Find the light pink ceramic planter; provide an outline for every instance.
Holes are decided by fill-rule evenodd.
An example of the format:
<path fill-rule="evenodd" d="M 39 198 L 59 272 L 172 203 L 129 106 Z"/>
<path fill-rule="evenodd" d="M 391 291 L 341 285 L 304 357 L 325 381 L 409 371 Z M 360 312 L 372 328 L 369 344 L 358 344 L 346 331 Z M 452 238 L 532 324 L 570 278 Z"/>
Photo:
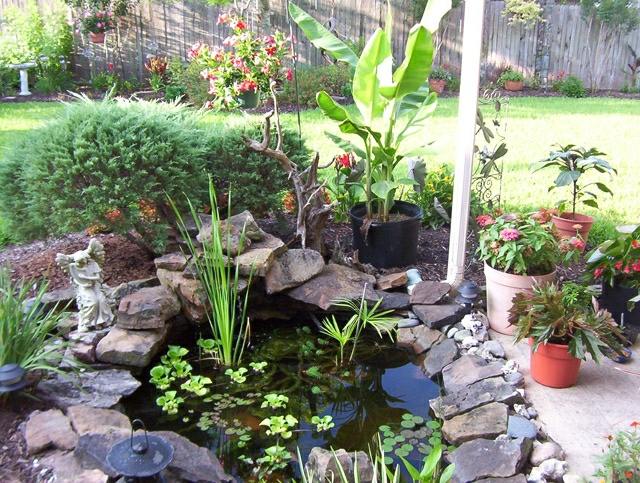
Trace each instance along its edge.
<path fill-rule="evenodd" d="M 511 274 L 494 269 L 485 263 L 484 268 L 487 290 L 487 312 L 491 328 L 496 331 L 503 334 L 512 335 L 515 331 L 515 326 L 511 326 L 508 321 L 509 315 L 509 311 L 512 305 L 512 301 L 516 294 L 524 291 L 531 292 L 534 284 L 547 284 L 555 281 L 556 272 L 544 275 L 536 276 L 527 276 Z"/>

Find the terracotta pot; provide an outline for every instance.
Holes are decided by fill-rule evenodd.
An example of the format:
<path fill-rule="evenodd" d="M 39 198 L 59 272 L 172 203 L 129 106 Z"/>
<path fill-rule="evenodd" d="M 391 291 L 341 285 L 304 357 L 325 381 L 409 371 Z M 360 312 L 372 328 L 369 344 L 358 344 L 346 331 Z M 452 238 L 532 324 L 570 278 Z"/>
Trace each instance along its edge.
<path fill-rule="evenodd" d="M 92 32 L 89 32 L 89 38 L 92 43 L 96 43 L 100 44 L 104 43 L 105 37 L 105 32 L 100 32 L 96 33 Z"/>
<path fill-rule="evenodd" d="M 431 91 L 435 92 L 438 94 L 443 94 L 441 93 L 445 90 L 446 84 L 446 80 L 442 79 L 430 79 L 429 82 L 429 86 Z"/>
<path fill-rule="evenodd" d="M 593 223 L 593 218 L 589 216 L 576 213 L 575 215 L 568 212 L 564 212 L 557 216 L 552 216 L 552 221 L 556 228 L 561 238 L 570 238 L 579 234 L 582 239 L 586 242 Z M 579 228 L 574 227 L 579 224 Z"/>
<path fill-rule="evenodd" d="M 514 92 L 522 90 L 524 86 L 524 82 L 522 81 L 514 81 L 508 80 L 506 81 L 505 82 L 505 90 Z"/>
<path fill-rule="evenodd" d="M 567 388 L 575 385 L 577 380 L 581 363 L 580 359 L 576 358 L 569 353 L 568 345 L 550 343 L 538 345 L 537 351 L 533 351 L 533 339 L 529 339 L 529 344 L 532 346 L 530 368 L 532 378 L 537 382 L 543 385 L 554 388 Z"/>
<path fill-rule="evenodd" d="M 509 311 L 512 306 L 512 301 L 516 294 L 523 292 L 527 292 L 532 293 L 533 286 L 536 284 L 547 284 L 555 281 L 556 271 L 549 274 L 537 276 L 527 276 L 511 274 L 494 269 L 485 263 L 484 268 L 487 290 L 487 313 L 491 328 L 496 331 L 503 334 L 512 335 L 515 331 L 515 326 L 510 325 L 508 321 L 509 315 Z"/>

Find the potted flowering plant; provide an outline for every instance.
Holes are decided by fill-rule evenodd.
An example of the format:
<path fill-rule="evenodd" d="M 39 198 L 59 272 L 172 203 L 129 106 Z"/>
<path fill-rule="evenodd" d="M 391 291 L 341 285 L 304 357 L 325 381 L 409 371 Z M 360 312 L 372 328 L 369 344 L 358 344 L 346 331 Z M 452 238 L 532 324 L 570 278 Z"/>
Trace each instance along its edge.
<path fill-rule="evenodd" d="M 96 43 L 104 43 L 105 33 L 115 27 L 113 13 L 109 11 L 101 10 L 94 11 L 85 11 L 83 15 L 80 19 L 80 25 L 81 29 L 84 33 L 88 33 L 91 42 Z"/>
<path fill-rule="evenodd" d="M 524 78 L 523 74 L 509 67 L 501 73 L 498 79 L 498 85 L 503 86 L 505 90 L 514 92 L 521 91 L 524 86 Z"/>
<path fill-rule="evenodd" d="M 593 217 L 576 212 L 577 202 L 581 201 L 584 205 L 598 209 L 597 195 L 592 187 L 596 187 L 599 191 L 613 195 L 612 191 L 602 182 L 581 183 L 583 175 L 594 172 L 611 175 L 618 173 L 602 156 L 606 154 L 596 148 L 586 149 L 570 144 L 565 146 L 558 145 L 558 149 L 551 152 L 547 158 L 539 162 L 540 166 L 533 171 L 537 172 L 542 169 L 554 168 L 560 171 L 549 191 L 559 188 L 570 187 L 571 191 L 571 200 L 563 200 L 558 203 L 560 213 L 552 218 L 553 222 L 562 237 L 572 237 L 577 234 L 586 242 L 593 222 Z M 570 211 L 566 210 L 567 204 L 570 204 Z"/>
<path fill-rule="evenodd" d="M 206 107 L 218 109 L 253 108 L 257 107 L 261 93 L 269 93 L 272 80 L 278 85 L 282 85 L 285 80 L 291 80 L 293 75 L 292 70 L 285 67 L 285 60 L 290 54 L 290 41 L 281 31 L 276 31 L 271 35 L 260 37 L 248 30 L 245 21 L 238 16 L 223 14 L 218 18 L 218 24 L 228 25 L 231 30 L 231 35 L 223 40 L 223 47 L 209 47 L 203 44 L 195 44 L 188 52 L 189 61 L 198 63 L 202 68 L 201 76 L 209 82 L 209 92 L 212 96 L 212 100 L 207 102 Z"/>
<path fill-rule="evenodd" d="M 331 194 L 331 198 L 335 201 L 334 213 L 333 215 L 336 222 L 346 222 L 349 218 L 349 209 L 361 199 L 361 195 L 363 191 L 361 181 L 364 171 L 364 164 L 363 160 L 357 161 L 353 153 L 343 153 L 335 157 L 332 164 L 334 169 L 334 176 L 330 177 L 327 184 L 327 188 Z"/>
<path fill-rule="evenodd" d="M 339 144 L 345 150 L 363 153 L 365 171 L 362 179 L 365 201 L 352 206 L 350 212 L 353 234 L 353 245 L 360 261 L 381 268 L 408 266 L 416 262 L 417 245 L 423 210 L 415 204 L 396 199 L 403 187 L 413 186 L 415 181 L 405 176 L 398 176 L 399 168 L 406 158 L 418 156 L 425 151 L 426 145 L 416 147 L 415 141 L 426 140 L 426 122 L 436 107 L 436 94 L 429 92 L 427 81 L 431 72 L 434 49 L 432 34 L 437 28 L 441 18 L 450 8 L 451 0 L 430 0 L 421 21 L 412 28 L 408 36 L 404 59 L 394 70 L 390 14 L 384 28 L 378 28 L 370 38 L 359 56 L 347 45 L 295 4 L 289 3 L 289 10 L 293 20 L 313 44 L 338 61 L 349 64 L 354 70 L 352 94 L 356 109 L 346 109 L 340 105 L 325 91 L 320 91 L 316 96 L 317 103 L 324 115 L 338 124 L 340 131 L 350 139 L 340 139 Z"/>
<path fill-rule="evenodd" d="M 431 72 L 429 79 L 429 86 L 432 91 L 440 94 L 444 91 L 447 86 L 453 79 L 452 74 L 442 67 L 435 67 Z"/>
<path fill-rule="evenodd" d="M 602 355 L 601 348 L 622 351 L 625 339 L 620 329 L 608 311 L 594 308 L 592 301 L 594 290 L 575 283 L 565 283 L 561 288 L 555 283 L 534 286 L 532 292 L 519 292 L 514 298 L 509 321 L 515 328 L 515 342 L 528 339 L 531 346 L 531 374 L 534 380 L 546 386 L 557 388 L 571 387 L 576 383 L 581 362 L 588 354 L 598 363 Z"/>
<path fill-rule="evenodd" d="M 485 262 L 484 267 L 487 290 L 487 310 L 491 328 L 503 334 L 513 334 L 515 327 L 510 324 L 508 315 L 514 296 L 522 292 L 531 292 L 535 284 L 542 285 L 554 282 L 556 266 L 559 262 L 570 262 L 584 242 L 578 238 L 563 240 L 560 244 L 554 236 L 552 224 L 538 214 L 524 216 L 516 214 L 507 214 L 496 217 L 484 213 L 475 219 L 479 227 L 479 245 L 477 251 L 479 258 Z"/>
<path fill-rule="evenodd" d="M 605 242 L 591 252 L 587 260 L 588 279 L 602 281 L 602 293 L 599 299 L 601 305 L 612 313 L 614 318 L 624 329 L 629 340 L 634 343 L 640 331 L 640 306 L 635 304 L 640 301 L 640 225 L 629 227 L 619 227 L 620 233 L 616 238 Z"/>

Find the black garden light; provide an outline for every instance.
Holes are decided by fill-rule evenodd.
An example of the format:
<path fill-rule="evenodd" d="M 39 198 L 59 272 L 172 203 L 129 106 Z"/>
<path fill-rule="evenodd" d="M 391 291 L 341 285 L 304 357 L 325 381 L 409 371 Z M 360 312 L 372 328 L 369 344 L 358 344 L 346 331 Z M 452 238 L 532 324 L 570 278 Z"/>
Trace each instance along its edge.
<path fill-rule="evenodd" d="M 474 282 L 469 280 L 463 280 L 458 288 L 458 294 L 455 299 L 456 303 L 457 303 L 463 306 L 468 310 L 470 310 L 474 307 L 476 299 L 477 299 L 480 293 L 480 289 L 478 285 Z"/>
<path fill-rule="evenodd" d="M 8 393 L 20 390 L 27 386 L 28 382 L 26 378 L 26 371 L 20 366 L 14 363 L 11 363 L 0 366 L 0 394 Z"/>
<path fill-rule="evenodd" d="M 172 461 L 174 456 L 174 448 L 167 440 L 155 435 L 148 435 L 144 424 L 141 420 L 137 419 L 132 422 L 132 429 L 130 437 L 122 440 L 114 444 L 107 455 L 106 460 L 109 465 L 129 483 L 141 481 L 164 481 L 160 474 Z M 137 425 L 144 430 L 144 434 L 134 435 L 134 430 Z"/>

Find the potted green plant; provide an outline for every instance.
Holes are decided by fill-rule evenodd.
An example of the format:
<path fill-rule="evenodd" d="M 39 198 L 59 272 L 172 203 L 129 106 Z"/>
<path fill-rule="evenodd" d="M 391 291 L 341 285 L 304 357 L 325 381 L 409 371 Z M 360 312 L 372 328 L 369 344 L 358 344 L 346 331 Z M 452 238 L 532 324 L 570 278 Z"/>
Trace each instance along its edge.
<path fill-rule="evenodd" d="M 447 86 L 452 80 L 453 78 L 452 74 L 442 67 L 435 67 L 431 72 L 429 79 L 429 86 L 432 91 L 438 94 L 442 94 Z"/>
<path fill-rule="evenodd" d="M 575 244 L 583 243 L 578 239 L 558 242 L 554 236 L 551 223 L 545 218 L 541 218 L 539 214 L 529 215 L 508 214 L 496 217 L 484 213 L 475 219 L 479 227 L 477 254 L 484 264 L 487 292 L 487 313 L 492 330 L 505 334 L 513 334 L 515 328 L 508 320 L 513 298 L 519 293 L 526 292 L 531 293 L 535 285 L 549 284 L 555 280 L 556 264 L 573 260 L 576 253 Z"/>
<path fill-rule="evenodd" d="M 593 172 L 607 174 L 611 177 L 618 172 L 611 166 L 609 162 L 602 158 L 605 154 L 596 148 L 586 149 L 571 144 L 564 146 L 558 145 L 557 150 L 551 151 L 548 157 L 539 162 L 540 166 L 536 168 L 535 172 L 548 168 L 554 168 L 560 171 L 549 191 L 559 188 L 570 187 L 571 191 L 571 199 L 558 202 L 559 214 L 553 216 L 552 220 L 559 233 L 563 237 L 572 237 L 577 234 L 586 242 L 593 223 L 593 217 L 575 212 L 578 201 L 589 207 L 598 208 L 597 196 L 594 187 L 600 191 L 612 195 L 612 192 L 605 183 L 598 181 L 582 184 L 583 175 Z M 570 211 L 566 210 L 567 204 L 570 204 Z"/>
<path fill-rule="evenodd" d="M 602 292 L 599 298 L 600 304 L 612 313 L 613 317 L 623 328 L 627 337 L 631 343 L 635 342 L 640 331 L 640 305 L 635 304 L 640 301 L 640 226 L 619 227 L 620 233 L 616 238 L 606 241 L 589 254 L 587 261 L 588 279 L 602 281 Z"/>
<path fill-rule="evenodd" d="M 588 354 L 598 363 L 602 355 L 601 347 L 619 351 L 623 349 L 624 336 L 608 311 L 594 308 L 592 302 L 594 292 L 590 289 L 575 283 L 565 283 L 561 288 L 554 283 L 545 285 L 536 285 L 531 292 L 523 292 L 516 295 L 510 313 L 510 322 L 515 328 L 515 342 L 528 339 L 531 346 L 531 374 L 534 380 L 546 386 L 557 388 L 571 387 L 576 383 L 581 363 Z"/>
<path fill-rule="evenodd" d="M 90 41 L 93 43 L 104 43 L 105 37 L 105 33 L 115 27 L 113 14 L 111 11 L 101 10 L 86 10 L 79 19 L 80 28 L 83 32 L 88 33 Z"/>
<path fill-rule="evenodd" d="M 504 70 L 498 79 L 498 85 L 502 86 L 505 90 L 514 92 L 523 90 L 524 85 L 524 78 L 523 74 L 509 67 Z"/>
<path fill-rule="evenodd" d="M 240 17 L 228 14 L 221 14 L 218 19 L 218 24 L 229 26 L 232 34 L 223 40 L 223 46 L 210 47 L 199 42 L 192 46 L 187 55 L 189 61 L 201 67 L 201 76 L 209 82 L 209 89 L 212 99 L 206 103 L 205 107 L 219 109 L 234 109 L 240 107 L 247 109 L 258 107 L 261 94 L 269 94 L 272 80 L 279 86 L 292 79 L 293 71 L 285 66 L 286 60 L 290 55 L 290 42 L 286 35 L 279 30 L 270 35 L 258 36 L 248 30 L 245 21 Z"/>
<path fill-rule="evenodd" d="M 356 140 L 357 144 L 340 138 L 340 146 L 347 151 L 355 153 L 365 161 L 363 184 L 365 201 L 354 205 L 350 211 L 353 234 L 353 244 L 360 260 L 380 268 L 409 265 L 415 262 L 422 211 L 417 205 L 397 199 L 402 188 L 414 186 L 415 180 L 398 174 L 398 168 L 405 158 L 419 155 L 424 150 L 424 146 L 416 148 L 415 142 L 426 139 L 425 122 L 436 107 L 436 94 L 429 92 L 427 83 L 431 69 L 434 50 L 432 35 L 442 16 L 450 7 L 450 1 L 432 0 L 427 6 L 421 22 L 412 28 L 407 39 L 404 60 L 393 71 L 392 22 L 388 15 L 385 28 L 378 28 L 368 41 L 360 56 L 313 18 L 294 4 L 289 5 L 292 18 L 312 43 L 337 60 L 348 63 L 354 70 L 352 94 L 356 109 L 347 109 L 340 105 L 324 90 L 317 94 L 317 103 L 324 115 L 337 123 L 342 134 Z"/>

